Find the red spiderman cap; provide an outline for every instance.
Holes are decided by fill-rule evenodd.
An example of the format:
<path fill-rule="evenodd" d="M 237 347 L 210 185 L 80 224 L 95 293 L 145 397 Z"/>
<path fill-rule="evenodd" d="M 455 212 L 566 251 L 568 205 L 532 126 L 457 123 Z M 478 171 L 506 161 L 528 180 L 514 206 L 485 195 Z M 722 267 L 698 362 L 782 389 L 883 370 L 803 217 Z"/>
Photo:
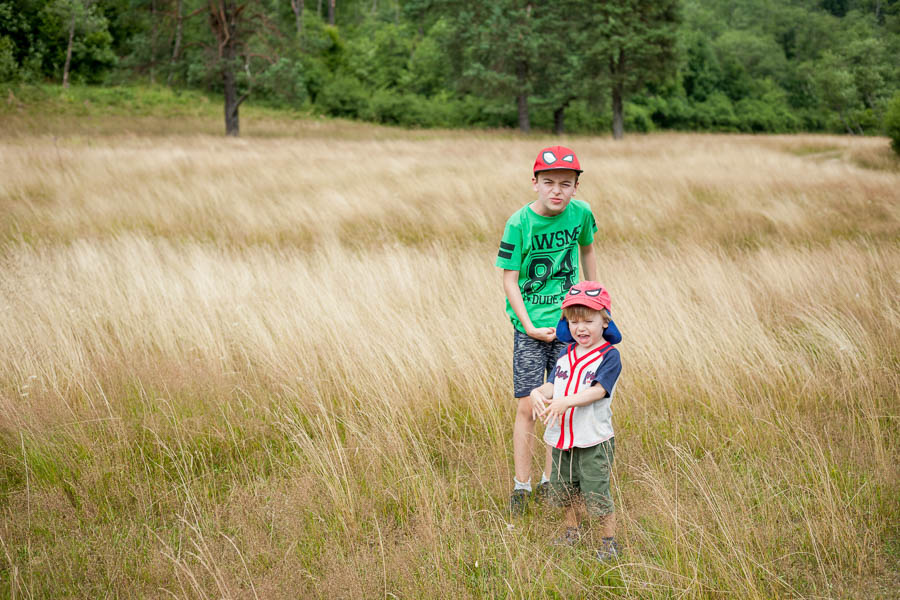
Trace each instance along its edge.
<path fill-rule="evenodd" d="M 594 310 L 611 309 L 611 303 L 609 294 L 599 283 L 592 281 L 583 281 L 570 288 L 562 303 L 562 308 L 574 305 L 583 305 Z"/>
<path fill-rule="evenodd" d="M 583 172 L 578 159 L 573 150 L 562 146 L 551 146 L 540 151 L 535 161 L 533 171 L 536 174 L 541 171 L 566 169 L 575 171 L 579 174 Z"/>

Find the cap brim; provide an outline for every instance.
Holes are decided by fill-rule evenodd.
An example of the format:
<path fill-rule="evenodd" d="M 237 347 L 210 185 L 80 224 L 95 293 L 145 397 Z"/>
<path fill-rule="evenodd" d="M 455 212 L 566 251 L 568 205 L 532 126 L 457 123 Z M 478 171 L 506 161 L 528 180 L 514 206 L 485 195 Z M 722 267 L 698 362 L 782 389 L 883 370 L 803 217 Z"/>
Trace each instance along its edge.
<path fill-rule="evenodd" d="M 557 170 L 568 170 L 573 171 L 580 175 L 580 174 L 584 172 L 582 169 L 575 168 L 574 166 L 560 166 L 558 167 L 548 167 L 539 169 L 533 172 L 536 175 L 543 172 Z"/>

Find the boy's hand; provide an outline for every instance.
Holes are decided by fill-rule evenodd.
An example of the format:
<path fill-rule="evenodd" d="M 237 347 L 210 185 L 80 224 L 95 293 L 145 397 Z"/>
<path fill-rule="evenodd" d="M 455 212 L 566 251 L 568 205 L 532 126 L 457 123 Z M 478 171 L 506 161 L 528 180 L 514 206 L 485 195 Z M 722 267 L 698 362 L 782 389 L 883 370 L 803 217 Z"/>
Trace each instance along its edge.
<path fill-rule="evenodd" d="M 556 338 L 556 329 L 552 327 L 542 327 L 540 328 L 533 328 L 530 330 L 526 331 L 527 335 L 535 339 L 546 342 L 553 342 Z"/>
<path fill-rule="evenodd" d="M 542 416 L 546 409 L 548 399 L 536 388 L 529 394 L 532 402 L 532 417 L 535 421 Z"/>
<path fill-rule="evenodd" d="M 560 399 L 549 401 L 541 415 L 543 423 L 548 427 L 553 425 L 557 420 L 561 420 L 567 409 L 570 408 L 569 404 L 564 397 Z"/>

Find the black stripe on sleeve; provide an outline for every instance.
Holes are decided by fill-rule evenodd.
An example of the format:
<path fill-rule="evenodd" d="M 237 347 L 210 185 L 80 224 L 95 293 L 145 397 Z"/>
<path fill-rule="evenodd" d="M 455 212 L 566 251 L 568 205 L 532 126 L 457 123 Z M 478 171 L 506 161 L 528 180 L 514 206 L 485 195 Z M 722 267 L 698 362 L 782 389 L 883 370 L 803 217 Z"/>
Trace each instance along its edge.
<path fill-rule="evenodd" d="M 508 259 L 512 258 L 512 254 L 509 252 L 505 252 L 504 250 L 500 250 L 498 253 L 498 257 L 504 259 Z"/>
<path fill-rule="evenodd" d="M 502 250 L 511 251 L 515 250 L 515 245 L 511 244 L 501 241 L 500 243 L 500 247 Z"/>

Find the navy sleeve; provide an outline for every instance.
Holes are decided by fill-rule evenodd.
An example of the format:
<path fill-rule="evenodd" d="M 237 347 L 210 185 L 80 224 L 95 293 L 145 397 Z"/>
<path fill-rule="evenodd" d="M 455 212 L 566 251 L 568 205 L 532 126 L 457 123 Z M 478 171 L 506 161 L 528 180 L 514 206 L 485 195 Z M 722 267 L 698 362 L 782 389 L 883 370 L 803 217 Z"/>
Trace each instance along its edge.
<path fill-rule="evenodd" d="M 556 368 L 554 363 L 554 366 L 547 378 L 547 383 L 554 383 L 555 379 Z M 557 362 L 561 358 L 566 354 L 568 350 L 568 346 L 562 349 L 562 350 L 557 358 Z"/>
<path fill-rule="evenodd" d="M 622 336 L 615 324 L 613 320 L 610 320 L 607 327 L 604 332 L 603 337 L 604 340 L 614 345 L 619 344 L 622 340 Z"/>
<path fill-rule="evenodd" d="M 622 367 L 621 362 L 620 355 L 617 349 L 613 348 L 608 351 L 594 376 L 594 383 L 599 383 L 607 392 L 606 398 L 610 395 L 621 372 Z"/>

